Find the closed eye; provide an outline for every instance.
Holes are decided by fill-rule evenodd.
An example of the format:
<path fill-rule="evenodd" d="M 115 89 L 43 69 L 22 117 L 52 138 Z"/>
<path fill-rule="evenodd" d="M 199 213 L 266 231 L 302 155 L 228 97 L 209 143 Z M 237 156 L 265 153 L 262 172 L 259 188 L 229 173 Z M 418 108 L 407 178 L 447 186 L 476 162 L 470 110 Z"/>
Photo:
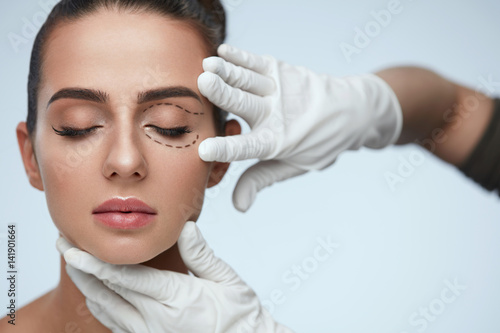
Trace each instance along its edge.
<path fill-rule="evenodd" d="M 52 128 L 55 132 L 56 134 L 60 136 L 75 137 L 85 136 L 85 135 L 89 134 L 99 128 L 101 126 L 95 126 L 90 128 L 84 129 L 79 129 L 71 127 L 62 127 L 62 130 L 58 130 L 53 127 Z"/>
<path fill-rule="evenodd" d="M 160 134 L 167 137 L 176 137 L 193 132 L 186 126 L 173 128 L 163 128 L 152 125 L 147 126 L 150 127 Z"/>

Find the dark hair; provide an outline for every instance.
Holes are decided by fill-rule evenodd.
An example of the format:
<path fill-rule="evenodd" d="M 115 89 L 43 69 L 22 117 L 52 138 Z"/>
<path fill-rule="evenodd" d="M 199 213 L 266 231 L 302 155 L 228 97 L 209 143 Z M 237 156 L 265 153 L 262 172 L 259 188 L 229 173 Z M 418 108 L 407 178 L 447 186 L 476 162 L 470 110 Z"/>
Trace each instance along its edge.
<path fill-rule="evenodd" d="M 72 21 L 91 14 L 102 8 L 108 8 L 125 9 L 134 12 L 150 12 L 185 21 L 195 27 L 204 39 L 211 55 L 216 55 L 217 47 L 224 42 L 226 35 L 226 19 L 224 10 L 219 0 L 62 0 L 53 8 L 46 21 L 42 26 L 35 39 L 32 51 L 28 81 L 28 104 L 27 127 L 29 133 L 32 138 L 35 131 L 37 118 L 37 98 L 41 82 L 44 47 L 50 34 L 59 23 Z M 217 134 L 221 136 L 224 132 L 224 124 L 228 113 L 214 106 L 214 118 Z"/>

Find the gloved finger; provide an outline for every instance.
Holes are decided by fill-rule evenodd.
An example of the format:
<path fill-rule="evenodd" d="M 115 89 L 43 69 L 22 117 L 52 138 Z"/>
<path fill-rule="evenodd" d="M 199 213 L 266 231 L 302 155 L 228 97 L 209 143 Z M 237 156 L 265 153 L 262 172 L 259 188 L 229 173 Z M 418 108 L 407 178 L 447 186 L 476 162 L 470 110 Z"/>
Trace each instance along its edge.
<path fill-rule="evenodd" d="M 185 224 L 178 240 L 179 251 L 182 259 L 190 271 L 194 273 L 197 277 L 218 283 L 230 285 L 240 282 L 241 280 L 234 270 L 226 263 L 222 260 L 214 255 L 213 250 L 209 247 L 195 223 L 188 220 Z"/>
<path fill-rule="evenodd" d="M 60 254 L 63 255 L 64 255 L 65 252 L 71 248 L 75 247 L 70 243 L 63 237 L 60 236 L 57 240 L 56 243 L 56 247 Z"/>
<path fill-rule="evenodd" d="M 105 308 L 101 307 L 99 304 L 92 301 L 86 297 L 86 303 L 87 307 L 94 317 L 105 326 L 110 329 L 114 333 L 129 333 L 133 331 L 127 331 L 118 326 L 116 322 L 111 319 L 108 313 Z"/>
<path fill-rule="evenodd" d="M 178 290 L 165 290 L 161 292 L 162 296 L 161 298 L 156 299 L 132 290 L 120 286 L 107 281 L 102 282 L 111 290 L 112 290 L 132 305 L 141 315 L 147 325 L 147 332 L 164 332 L 164 323 L 175 320 L 174 316 L 168 317 L 172 300 L 177 294 Z M 158 321 L 158 313 L 162 313 L 162 317 L 160 321 Z M 160 311 L 156 311 L 158 307 L 162 307 Z M 140 331 L 146 331 L 144 328 Z"/>
<path fill-rule="evenodd" d="M 241 89 L 232 87 L 222 80 L 222 78 L 215 74 L 210 72 L 203 72 L 198 78 L 198 87 L 202 95 L 203 95 L 212 103 L 224 110 L 232 113 L 243 118 L 252 128 L 256 122 L 267 114 L 266 102 L 264 98 L 241 90 Z"/>
<path fill-rule="evenodd" d="M 247 169 L 239 179 L 233 193 L 233 203 L 236 209 L 242 212 L 246 212 L 255 200 L 257 193 L 263 189 L 277 182 L 306 173 L 306 171 L 277 160 L 268 160 L 259 162 Z"/>
<path fill-rule="evenodd" d="M 203 64 L 204 70 L 218 75 L 229 85 L 260 96 L 266 96 L 272 94 L 275 89 L 275 82 L 270 78 L 250 70 L 232 64 L 219 57 L 211 57 L 204 59 Z"/>
<path fill-rule="evenodd" d="M 207 295 L 207 286 L 203 283 L 195 282 L 195 278 L 189 275 L 179 273 L 175 273 L 183 279 L 186 283 L 178 288 L 162 291 L 163 297 L 158 299 L 154 299 L 150 297 L 118 286 L 111 283 L 107 282 L 105 284 L 132 304 L 140 311 L 148 328 L 136 332 L 161 332 L 167 333 L 192 332 L 201 330 L 213 332 L 221 332 L 218 330 L 207 329 L 204 322 L 205 319 L 209 320 L 213 317 L 206 317 L 214 313 L 214 309 L 207 309 L 204 300 Z M 193 313 L 197 314 L 197 310 L 202 312 L 204 317 L 201 322 L 193 323 Z M 193 326 L 188 327 L 197 327 L 197 330 L 191 330 L 186 326 L 186 322 L 191 322 Z"/>
<path fill-rule="evenodd" d="M 162 271 L 141 265 L 113 265 L 102 261 L 88 253 L 74 248 L 72 248 L 65 253 L 65 259 L 68 264 L 86 273 L 93 275 L 102 281 L 106 280 L 114 284 L 157 299 L 163 297 L 162 291 L 177 290 L 183 283 L 181 274 L 170 271 Z"/>
<path fill-rule="evenodd" d="M 198 152 L 201 159 L 208 162 L 213 161 L 217 161 L 225 163 L 255 158 L 264 159 L 269 156 L 273 148 L 273 141 L 265 140 L 265 136 L 262 136 L 257 132 L 245 134 L 223 137 L 208 138 L 201 142 L 198 148 Z"/>
<path fill-rule="evenodd" d="M 146 327 L 144 321 L 134 308 L 117 294 L 105 286 L 102 281 L 90 274 L 87 274 L 69 265 L 66 265 L 66 271 L 73 282 L 86 298 L 94 303 L 99 304 L 100 307 L 109 311 L 111 308 L 113 312 L 108 312 L 108 317 L 114 313 L 113 320 L 120 328 L 130 332 L 138 332 L 145 327 Z"/>
<path fill-rule="evenodd" d="M 268 70 L 268 60 L 266 57 L 253 54 L 234 47 L 227 44 L 221 44 L 218 49 L 218 55 L 224 59 L 238 66 L 244 67 L 251 70 L 261 74 L 266 74 Z"/>

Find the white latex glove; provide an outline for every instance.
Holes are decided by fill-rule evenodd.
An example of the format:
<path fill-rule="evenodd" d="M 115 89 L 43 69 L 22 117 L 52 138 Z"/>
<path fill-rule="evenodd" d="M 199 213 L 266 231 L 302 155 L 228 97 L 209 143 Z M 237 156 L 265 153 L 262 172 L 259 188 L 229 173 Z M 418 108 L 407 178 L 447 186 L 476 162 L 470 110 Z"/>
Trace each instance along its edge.
<path fill-rule="evenodd" d="M 386 82 L 374 74 L 340 77 L 316 74 L 305 68 L 288 65 L 269 56 L 254 55 L 227 45 L 221 45 L 218 50 L 219 57 L 211 57 L 204 60 L 203 65 L 205 72 L 199 76 L 198 85 L 200 92 L 220 108 L 243 118 L 252 129 L 251 133 L 237 136 L 208 138 L 199 145 L 199 155 L 203 160 L 226 162 L 257 158 L 262 161 L 247 170 L 240 178 L 233 194 L 233 203 L 238 210 L 245 211 L 251 206 L 258 191 L 278 181 L 302 174 L 310 170 L 320 170 L 332 164 L 342 151 L 355 150 L 363 146 L 376 149 L 385 147 L 396 142 L 400 135 L 402 127 L 402 111 L 396 95 Z"/>
<path fill-rule="evenodd" d="M 262 305 L 253 290 L 243 282 L 230 266 L 216 256 L 206 243 L 195 223 L 187 221 L 177 242 L 181 256 L 187 267 L 197 277 L 170 271 L 163 271 L 140 265 L 114 265 L 103 262 L 90 254 L 75 248 L 62 237 L 57 240 L 57 247 L 67 262 L 66 269 L 69 276 L 86 298 L 87 307 L 100 322 L 114 332 L 154 333 L 173 332 L 177 333 L 184 332 L 272 332 L 287 333 L 292 331 L 276 322 Z"/>

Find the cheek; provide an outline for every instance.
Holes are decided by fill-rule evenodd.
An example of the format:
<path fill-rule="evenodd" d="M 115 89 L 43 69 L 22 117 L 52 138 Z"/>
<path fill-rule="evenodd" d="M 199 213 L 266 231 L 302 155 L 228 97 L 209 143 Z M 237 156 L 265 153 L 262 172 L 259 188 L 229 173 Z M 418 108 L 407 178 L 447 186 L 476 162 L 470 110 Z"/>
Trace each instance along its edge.
<path fill-rule="evenodd" d="M 175 220 L 185 222 L 198 216 L 203 205 L 204 195 L 211 169 L 211 163 L 206 163 L 199 158 L 197 152 L 197 148 L 194 147 L 187 151 L 173 155 L 166 154 L 162 157 L 155 160 L 157 176 L 150 175 L 156 179 L 155 194 L 156 200 L 166 209 L 165 216 L 174 217 Z"/>
<path fill-rule="evenodd" d="M 167 148 L 160 145 L 153 145 L 156 155 L 150 159 L 150 162 L 155 164 L 150 165 L 151 177 L 158 181 L 156 188 L 156 199 L 164 202 L 164 206 L 170 211 L 166 215 L 173 215 L 183 222 L 197 218 L 203 205 L 205 189 L 206 189 L 213 164 L 205 162 L 199 157 L 198 150 L 199 144 L 207 138 L 215 136 L 215 132 L 213 129 L 213 122 L 206 121 L 204 125 L 197 133 L 199 138 L 195 145 L 184 149 Z"/>
<path fill-rule="evenodd" d="M 80 217 L 86 216 L 90 214 L 92 207 L 90 200 L 98 187 L 96 173 L 95 159 L 91 158 L 85 158 L 77 153 L 75 149 L 71 149 L 55 145 L 45 145 L 38 159 L 48 208 L 51 216 L 57 228 L 62 232 L 69 226 L 76 226 L 75 222 Z"/>
<path fill-rule="evenodd" d="M 149 159 L 152 164 L 150 170 L 155 173 L 150 176 L 158 180 L 159 184 L 155 187 L 157 200 L 162 202 L 166 210 L 164 215 L 183 223 L 187 221 L 196 221 L 201 211 L 203 205 L 205 192 L 213 164 L 205 162 L 199 157 L 198 148 L 201 142 L 207 138 L 215 136 L 214 125 L 212 121 L 204 121 L 202 127 L 195 131 L 199 138 L 195 145 L 184 149 L 167 148 L 156 144 L 153 147 L 157 155 Z M 211 112 L 208 116 L 212 116 Z M 177 224 L 174 222 L 169 224 Z"/>
<path fill-rule="evenodd" d="M 66 142 L 52 133 L 42 133 L 38 142 L 41 149 L 37 149 L 37 155 L 43 182 L 46 191 L 51 192 L 51 189 L 55 189 L 66 190 L 72 188 L 74 183 L 81 185 L 80 182 L 90 181 L 91 172 L 94 172 L 93 178 L 94 180 L 96 175 L 94 169 L 100 170 L 96 164 L 99 160 L 100 148 L 102 146 L 104 135 L 98 134 L 89 137 L 78 141 L 70 141 Z"/>
<path fill-rule="evenodd" d="M 99 190 L 98 176 L 95 172 L 103 169 L 98 166 L 98 152 L 103 136 L 97 136 L 75 142 L 66 142 L 54 134 L 48 129 L 49 125 L 42 118 L 38 125 L 36 145 L 37 159 L 42 180 L 48 208 L 53 221 L 57 227 L 63 234 L 67 235 L 68 228 L 75 228 L 82 219 L 90 214 L 92 209 L 92 204 L 91 200 Z"/>
<path fill-rule="evenodd" d="M 107 154 L 107 140 L 100 141 L 99 146 L 91 142 L 67 145 L 49 136 L 38 141 L 43 149 L 38 151 L 37 157 L 44 186 L 47 203 L 51 217 L 57 228 L 70 242 L 103 260 L 112 263 L 136 263 L 148 260 L 174 245 L 186 221 L 197 219 L 203 205 L 204 195 L 212 165 L 201 160 L 198 154 L 199 142 L 212 135 L 212 131 L 200 131 L 200 140 L 195 146 L 179 150 L 163 147 L 144 137 L 140 149 L 146 162 L 147 176 L 140 181 L 128 183 L 127 188 L 121 188 L 118 182 L 109 181 L 102 173 Z M 91 214 L 93 207 L 109 196 L 124 194 L 129 195 L 136 195 L 156 208 L 161 220 L 150 230 L 140 234 L 133 238 L 127 238 L 105 233 L 93 225 Z"/>

